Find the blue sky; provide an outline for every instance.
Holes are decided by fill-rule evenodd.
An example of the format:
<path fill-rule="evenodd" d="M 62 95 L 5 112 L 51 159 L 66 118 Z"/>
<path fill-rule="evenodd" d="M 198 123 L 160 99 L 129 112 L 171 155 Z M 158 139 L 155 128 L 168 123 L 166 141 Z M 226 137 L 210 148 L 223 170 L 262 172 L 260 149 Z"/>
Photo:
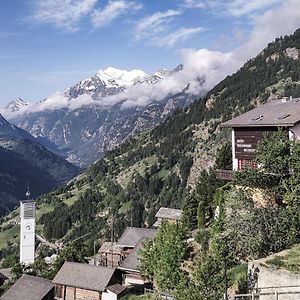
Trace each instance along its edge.
<path fill-rule="evenodd" d="M 97 70 L 112 66 L 123 69 L 142 69 L 151 74 L 161 68 L 172 68 L 182 62 L 193 59 L 203 59 L 210 63 L 211 53 L 236 53 L 240 63 L 253 55 L 276 36 L 291 33 L 300 26 L 300 0 L 255 0 L 249 1 L 237 0 L 116 0 L 0 0 L 0 80 L 1 84 L 0 95 L 0 107 L 18 97 L 31 101 L 38 101 L 59 90 L 63 90 L 80 80 L 93 75 Z M 203 53 L 198 49 L 209 49 L 208 56 L 200 57 Z"/>

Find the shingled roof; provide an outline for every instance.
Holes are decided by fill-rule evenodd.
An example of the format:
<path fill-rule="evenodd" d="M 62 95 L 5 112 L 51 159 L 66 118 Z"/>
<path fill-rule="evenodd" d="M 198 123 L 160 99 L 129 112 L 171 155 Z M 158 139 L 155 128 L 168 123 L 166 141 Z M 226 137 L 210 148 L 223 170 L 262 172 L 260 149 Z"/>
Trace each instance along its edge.
<path fill-rule="evenodd" d="M 123 285 L 117 283 L 117 284 L 112 285 L 108 287 L 107 286 L 107 290 L 117 295 L 119 295 L 123 293 L 126 289 L 126 287 L 122 286 Z"/>
<path fill-rule="evenodd" d="M 182 215 L 182 211 L 178 209 L 167 208 L 165 207 L 161 207 L 157 213 L 156 213 L 155 217 L 158 218 L 166 219 L 171 220 L 180 220 Z"/>
<path fill-rule="evenodd" d="M 40 277 L 36 277 L 28 275 L 22 275 L 22 277 L 16 281 L 14 285 L 1 297 L 1 300 L 23 300 L 27 299 L 34 300 L 40 300 L 44 298 L 54 287 L 50 280 L 45 279 Z"/>
<path fill-rule="evenodd" d="M 141 228 L 133 227 L 127 227 L 126 229 L 118 241 L 117 245 L 124 247 L 130 247 L 134 248 L 138 243 L 141 239 L 149 238 L 153 238 L 156 235 L 157 231 L 156 229 Z"/>
<path fill-rule="evenodd" d="M 288 127 L 293 126 L 300 123 L 300 98 L 296 98 L 291 100 L 284 99 L 274 100 L 270 101 L 232 119 L 222 124 L 221 123 L 221 127 L 227 127 L 231 128 L 236 127 L 282 127 L 286 126 Z"/>
<path fill-rule="evenodd" d="M 83 289 L 101 292 L 105 291 L 116 270 L 117 269 L 105 267 L 89 265 L 89 264 L 69 262 L 65 262 L 64 264 L 55 277 L 52 282 L 55 284 L 76 287 Z"/>
<path fill-rule="evenodd" d="M 140 240 L 134 249 L 124 260 L 119 267 L 122 270 L 129 270 L 138 271 L 139 263 L 139 250 L 142 249 L 143 245 L 143 240 Z"/>

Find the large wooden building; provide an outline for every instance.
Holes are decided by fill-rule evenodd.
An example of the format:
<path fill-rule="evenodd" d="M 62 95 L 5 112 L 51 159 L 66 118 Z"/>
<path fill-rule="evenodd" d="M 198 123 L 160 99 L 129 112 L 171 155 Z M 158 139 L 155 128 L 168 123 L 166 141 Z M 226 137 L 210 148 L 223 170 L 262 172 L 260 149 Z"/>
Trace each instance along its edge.
<path fill-rule="evenodd" d="M 64 264 L 55 277 L 52 282 L 55 284 L 56 299 L 71 300 L 112 300 L 117 299 L 121 295 L 120 290 L 125 290 L 121 288 L 122 278 L 121 271 L 116 269 L 80 263 L 66 262 Z M 118 294 L 113 293 L 118 289 Z"/>
<path fill-rule="evenodd" d="M 256 167 L 255 161 L 256 155 L 256 147 L 258 142 L 262 140 L 264 136 L 272 133 L 280 128 L 286 132 L 287 136 L 292 140 L 300 140 L 300 98 L 294 99 L 283 98 L 283 99 L 269 101 L 265 104 L 261 105 L 256 108 L 238 116 L 222 124 L 221 127 L 226 128 L 232 128 L 232 149 L 233 169 L 234 171 L 243 169 L 247 166 Z"/>
<path fill-rule="evenodd" d="M 101 266 L 114 267 L 118 267 L 124 260 L 128 255 L 132 253 L 135 248 L 140 240 L 147 238 L 153 238 L 158 230 L 154 229 L 144 228 L 131 227 L 127 227 L 122 235 L 119 239 L 117 243 L 106 242 L 102 245 L 96 257 L 96 264 Z"/>

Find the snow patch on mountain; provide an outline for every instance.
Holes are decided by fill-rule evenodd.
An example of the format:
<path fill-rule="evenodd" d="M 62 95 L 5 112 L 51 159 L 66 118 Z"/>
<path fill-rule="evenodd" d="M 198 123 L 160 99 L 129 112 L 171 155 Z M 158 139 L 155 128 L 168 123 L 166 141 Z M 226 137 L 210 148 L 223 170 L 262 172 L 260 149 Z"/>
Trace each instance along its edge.
<path fill-rule="evenodd" d="M 141 70 L 133 70 L 129 71 L 125 70 L 121 70 L 113 67 L 108 67 L 107 69 L 103 70 L 99 70 L 96 75 L 100 80 L 104 81 L 107 87 L 113 87 L 117 85 L 118 86 L 127 87 L 131 86 L 149 76 L 148 74 Z"/>

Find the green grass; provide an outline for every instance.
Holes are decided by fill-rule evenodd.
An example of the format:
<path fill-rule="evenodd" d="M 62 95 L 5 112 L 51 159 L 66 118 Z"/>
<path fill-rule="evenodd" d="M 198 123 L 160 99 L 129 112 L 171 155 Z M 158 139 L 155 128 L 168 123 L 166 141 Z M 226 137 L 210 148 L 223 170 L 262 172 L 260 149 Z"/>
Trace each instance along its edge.
<path fill-rule="evenodd" d="M 36 211 L 36 221 L 38 221 L 43 214 L 51 212 L 54 210 L 54 205 L 51 203 L 47 204 L 42 204 Z"/>
<path fill-rule="evenodd" d="M 16 242 L 19 238 L 19 234 L 20 226 L 18 225 L 14 225 L 14 226 L 4 231 L 0 232 L 0 249 L 7 247 L 8 242 L 12 242 L 12 243 Z"/>
<path fill-rule="evenodd" d="M 274 268 L 283 269 L 290 271 L 294 273 L 300 273 L 300 245 L 296 245 L 298 246 L 295 246 L 289 250 L 283 255 L 276 255 L 265 262 L 267 266 Z"/>
<path fill-rule="evenodd" d="M 131 206 L 131 201 L 129 201 L 127 202 L 122 204 L 122 206 L 119 210 L 119 213 L 125 213 L 129 211 Z"/>
<path fill-rule="evenodd" d="M 63 199 L 62 201 L 69 206 L 72 206 L 78 198 L 78 196 L 76 195 L 73 196 L 67 199 Z"/>

